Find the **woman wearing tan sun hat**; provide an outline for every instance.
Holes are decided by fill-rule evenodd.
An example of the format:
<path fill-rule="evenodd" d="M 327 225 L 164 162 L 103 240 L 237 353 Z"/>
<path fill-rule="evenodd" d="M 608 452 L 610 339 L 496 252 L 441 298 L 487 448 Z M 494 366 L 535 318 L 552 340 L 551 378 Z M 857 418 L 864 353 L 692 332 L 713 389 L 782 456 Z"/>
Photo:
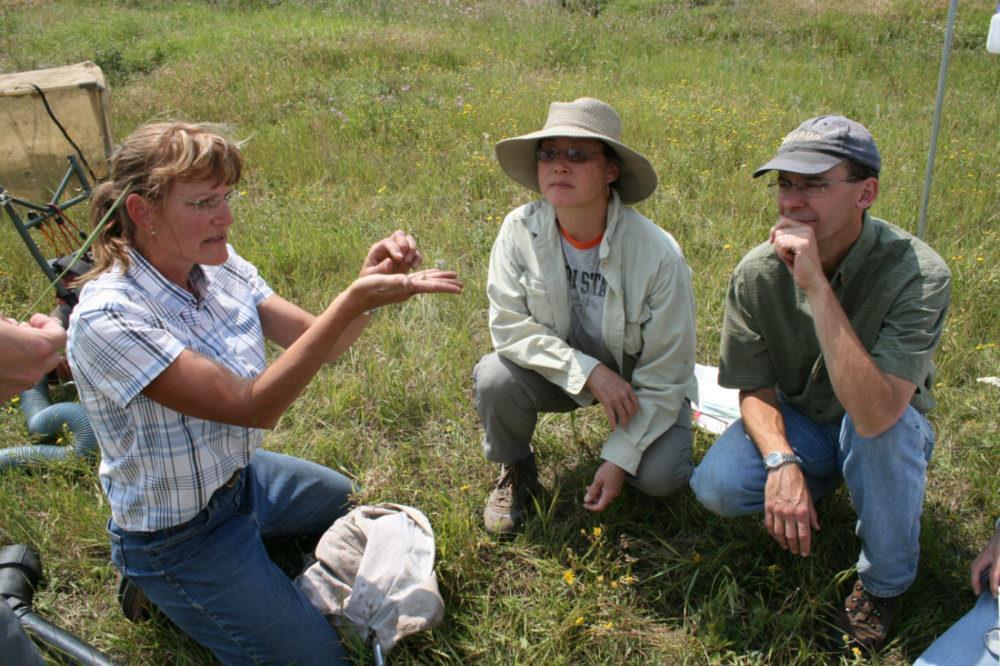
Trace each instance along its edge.
<path fill-rule="evenodd" d="M 473 371 L 477 409 L 485 431 L 484 448 L 488 461 L 502 464 L 500 477 L 483 510 L 487 530 L 504 534 L 519 529 L 537 482 L 537 468 L 530 444 L 539 412 L 566 412 L 600 401 L 612 430 L 601 450 L 603 460 L 583 498 L 585 509 L 602 512 L 620 492 L 625 481 L 650 495 L 664 496 L 686 485 L 691 469 L 690 401 L 696 399 L 694 306 L 690 271 L 676 242 L 669 234 L 627 205 L 640 202 L 654 192 L 658 177 L 647 159 L 621 141 L 621 118 L 611 106 L 596 99 L 581 98 L 569 103 L 552 103 L 544 129 L 497 143 L 497 162 L 512 179 L 543 196 L 509 213 L 492 248 L 487 286 L 490 308 L 490 331 L 496 351 L 483 357 Z"/>

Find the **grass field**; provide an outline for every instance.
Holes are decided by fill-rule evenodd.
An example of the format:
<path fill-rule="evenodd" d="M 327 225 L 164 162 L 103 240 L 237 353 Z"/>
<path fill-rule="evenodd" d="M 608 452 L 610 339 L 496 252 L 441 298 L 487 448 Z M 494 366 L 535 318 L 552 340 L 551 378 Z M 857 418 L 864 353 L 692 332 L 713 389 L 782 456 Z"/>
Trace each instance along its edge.
<path fill-rule="evenodd" d="M 960 3 L 926 236 L 954 273 L 952 308 L 941 346 L 933 422 L 938 434 L 925 501 L 920 571 L 891 644 L 875 658 L 840 651 L 831 624 L 849 586 L 859 545 L 848 495 L 843 489 L 818 503 L 822 531 L 809 559 L 786 554 L 764 533 L 758 517 L 725 521 L 702 510 L 689 491 L 658 501 L 625 492 L 605 514 L 592 515 L 580 506 L 607 428 L 599 409 L 542 418 L 535 441 L 547 493 L 521 537 L 503 543 L 483 532 L 480 514 L 495 471 L 483 458 L 471 395 L 470 368 L 490 348 L 484 287 L 489 250 L 503 215 L 530 194 L 504 176 L 491 155 L 494 141 L 540 128 L 549 102 L 587 95 L 610 101 L 625 119 L 625 140 L 653 161 L 661 187 L 638 209 L 676 236 L 693 270 L 698 309 L 698 362 L 716 365 L 723 298 L 729 274 L 742 254 L 766 237 L 775 205 L 750 172 L 769 157 L 784 134 L 810 116 L 836 111 L 870 127 L 883 153 L 882 193 L 872 213 L 916 231 L 947 8 L 945 0 L 661 0 L 386 0 L 57 3 L 0 2 L 0 73 L 92 60 L 102 66 L 111 86 L 112 133 L 120 139 L 145 120 L 168 117 L 229 122 L 250 143 L 233 242 L 281 294 L 316 312 L 351 281 L 369 244 L 400 226 L 416 234 L 428 259 L 457 269 L 467 285 L 461 297 L 421 298 L 382 312 L 349 354 L 319 375 L 266 439 L 266 446 L 339 468 L 362 483 L 361 502 L 398 501 L 423 509 L 436 529 L 438 580 L 448 608 L 442 626 L 406 640 L 390 657 L 392 663 L 594 663 L 725 664 L 908 663 L 973 603 L 966 566 L 985 541 L 1000 507 L 1000 391 L 975 379 L 1000 373 L 1000 59 L 984 51 L 991 2 Z M 0 473 L 0 543 L 30 543 L 42 554 L 47 576 L 35 609 L 125 664 L 205 663 L 211 656 L 165 625 L 128 623 L 117 609 L 105 524 L 110 513 L 93 465 L 76 463 Z M 0 222 L 0 310 L 20 317 L 46 286 L 8 222 Z M 21 444 L 27 437 L 20 412 L 11 406 L 0 417 L 0 443 Z M 694 456 L 699 460 L 713 438 L 699 431 Z"/>

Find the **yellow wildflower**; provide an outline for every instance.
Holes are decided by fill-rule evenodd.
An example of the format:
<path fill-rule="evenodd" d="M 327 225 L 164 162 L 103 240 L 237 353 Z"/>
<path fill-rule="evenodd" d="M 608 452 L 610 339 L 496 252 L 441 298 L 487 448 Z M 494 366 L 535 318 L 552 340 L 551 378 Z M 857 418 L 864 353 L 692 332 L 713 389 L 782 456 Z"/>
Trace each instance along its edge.
<path fill-rule="evenodd" d="M 693 563 L 697 564 L 701 562 L 702 558 L 702 557 L 699 552 L 694 552 L 692 556 L 692 559 Z"/>
<path fill-rule="evenodd" d="M 779 566 L 776 564 L 772 564 L 767 567 L 767 569 L 768 573 L 772 575 L 776 574 L 779 570 Z"/>
<path fill-rule="evenodd" d="M 579 616 L 574 620 L 574 624 L 578 626 L 582 625 L 584 623 L 585 619 L 583 616 Z"/>
<path fill-rule="evenodd" d="M 598 575 L 595 580 L 596 580 L 596 583 L 601 584 L 605 583 L 604 582 L 605 578 L 603 575 Z"/>
<path fill-rule="evenodd" d="M 572 569 L 568 569 L 563 572 L 562 578 L 565 584 L 569 586 L 573 585 L 576 580 L 576 575 Z"/>
<path fill-rule="evenodd" d="M 851 651 L 855 658 L 860 658 L 861 654 L 861 651 L 859 647 L 855 646 L 856 647 L 852 647 Z"/>
<path fill-rule="evenodd" d="M 463 492 L 467 492 L 471 489 L 469 484 L 465 484 L 460 487 L 460 491 Z"/>
<path fill-rule="evenodd" d="M 603 531 L 602 527 L 598 526 L 593 528 L 592 534 L 593 534 L 594 539 L 602 537 Z"/>

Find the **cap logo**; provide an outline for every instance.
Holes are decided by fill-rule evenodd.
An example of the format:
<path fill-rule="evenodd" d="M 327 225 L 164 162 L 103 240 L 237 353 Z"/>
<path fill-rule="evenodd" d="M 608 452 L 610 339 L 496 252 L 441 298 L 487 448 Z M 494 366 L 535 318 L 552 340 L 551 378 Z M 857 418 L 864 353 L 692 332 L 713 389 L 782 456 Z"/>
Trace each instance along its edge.
<path fill-rule="evenodd" d="M 794 141 L 819 141 L 823 139 L 823 135 L 817 132 L 806 130 L 797 129 L 787 135 L 782 142 L 782 145 Z"/>

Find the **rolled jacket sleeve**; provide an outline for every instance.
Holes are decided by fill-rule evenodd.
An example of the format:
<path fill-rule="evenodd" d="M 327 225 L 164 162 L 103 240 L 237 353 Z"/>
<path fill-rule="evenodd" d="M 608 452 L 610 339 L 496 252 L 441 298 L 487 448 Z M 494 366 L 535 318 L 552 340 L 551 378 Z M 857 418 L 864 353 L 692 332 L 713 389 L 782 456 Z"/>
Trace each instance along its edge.
<path fill-rule="evenodd" d="M 655 440 L 676 423 L 685 399 L 697 401 L 697 386 L 694 379 L 696 352 L 695 306 L 689 267 L 679 253 L 665 257 L 656 273 L 650 292 L 636 314 L 626 309 L 626 327 L 640 326 L 642 346 L 630 381 L 639 403 L 639 409 L 624 428 L 619 428 L 611 433 L 602 450 L 600 457 L 635 475 L 644 451 Z"/>

